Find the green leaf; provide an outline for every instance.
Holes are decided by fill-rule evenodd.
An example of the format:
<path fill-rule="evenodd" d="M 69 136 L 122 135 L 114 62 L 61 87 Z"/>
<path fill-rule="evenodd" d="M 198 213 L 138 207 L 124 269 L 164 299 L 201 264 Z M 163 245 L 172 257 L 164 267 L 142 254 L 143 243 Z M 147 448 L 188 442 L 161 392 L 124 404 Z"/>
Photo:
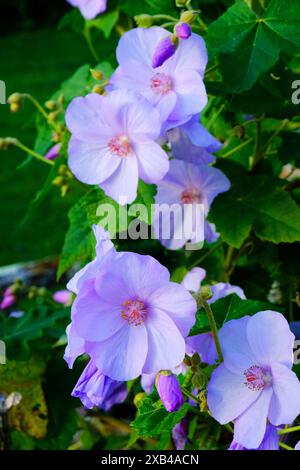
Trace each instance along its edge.
<path fill-rule="evenodd" d="M 145 396 L 138 408 L 137 416 L 131 425 L 138 435 L 142 437 L 148 437 L 159 438 L 166 437 L 170 438 L 173 427 L 185 417 L 190 407 L 189 403 L 185 403 L 178 411 L 170 413 L 166 411 L 165 407 L 159 399 L 156 390 L 150 395 Z"/>
<path fill-rule="evenodd" d="M 269 310 L 275 308 L 271 304 L 254 300 L 243 300 L 235 294 L 230 295 L 220 299 L 210 305 L 212 309 L 218 328 L 222 328 L 223 324 L 231 320 L 241 318 L 247 315 L 252 315 L 260 311 Z M 192 336 L 210 331 L 210 327 L 208 319 L 204 309 L 202 307 L 197 313 L 196 318 L 196 322 L 190 332 L 190 336 Z M 277 306 L 275 310 L 278 310 Z"/>
<path fill-rule="evenodd" d="M 296 47 L 300 48 L 300 5 L 298 1 L 284 3 L 280 0 L 272 0 L 264 13 L 261 17 L 257 16 L 244 1 L 240 0 L 231 7 L 217 20 L 209 26 L 207 41 L 208 48 L 211 56 L 216 54 L 220 55 L 220 68 L 228 90 L 235 92 L 239 92 L 250 89 L 254 84 L 260 74 L 266 71 L 276 63 L 282 50 L 291 51 Z"/>
<path fill-rule="evenodd" d="M 170 15 L 175 14 L 176 16 L 175 0 L 145 0 L 141 1 L 125 0 L 120 0 L 120 9 L 126 13 L 129 16 L 133 17 L 140 14 L 147 14 L 151 15 L 163 13 L 164 14 L 168 13 Z"/>
<path fill-rule="evenodd" d="M 138 215 L 139 220 L 150 225 L 151 225 L 152 221 L 152 206 L 155 202 L 155 197 L 157 190 L 157 185 L 150 185 L 145 183 L 141 180 L 139 180 L 138 190 L 138 194 L 137 198 L 134 202 L 134 204 L 142 204 L 146 207 L 147 211 L 147 216 L 144 217 L 142 213 Z"/>
<path fill-rule="evenodd" d="M 275 186 L 280 184 L 279 180 L 263 175 L 255 176 L 249 175 L 237 164 L 224 160 L 219 166 L 225 171 L 231 182 L 232 186 L 230 190 L 217 198 L 214 203 L 210 215 L 210 220 L 215 223 L 217 228 L 226 242 L 236 248 L 240 248 L 244 241 L 253 229 L 259 238 L 275 243 L 300 241 L 300 209 L 289 193 Z"/>
<path fill-rule="evenodd" d="M 102 14 L 96 19 L 88 22 L 88 27 L 94 27 L 99 30 L 103 32 L 105 38 L 109 38 L 114 27 L 118 21 L 119 15 L 119 14 L 118 10 Z"/>

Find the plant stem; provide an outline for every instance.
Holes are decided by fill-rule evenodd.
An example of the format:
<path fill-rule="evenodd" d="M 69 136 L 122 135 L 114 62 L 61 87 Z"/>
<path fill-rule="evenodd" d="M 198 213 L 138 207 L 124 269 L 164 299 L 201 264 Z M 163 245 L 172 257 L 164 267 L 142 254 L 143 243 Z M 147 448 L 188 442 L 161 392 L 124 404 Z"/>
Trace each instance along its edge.
<path fill-rule="evenodd" d="M 294 450 L 293 448 L 282 442 L 279 442 L 279 446 L 286 450 Z"/>
<path fill-rule="evenodd" d="M 253 160 L 253 167 L 257 165 L 261 159 L 263 155 L 263 154 L 261 151 L 261 123 L 260 121 L 256 121 L 256 134 L 254 151 Z"/>
<path fill-rule="evenodd" d="M 268 152 L 273 141 L 277 136 L 278 135 L 281 133 L 288 123 L 289 122 L 288 119 L 284 119 L 280 124 L 279 126 L 271 136 L 267 142 L 265 146 L 266 152 Z"/>
<path fill-rule="evenodd" d="M 277 431 L 278 436 L 279 435 L 282 435 L 293 432 L 300 431 L 300 426 L 295 426 L 293 427 L 287 428 Z"/>
<path fill-rule="evenodd" d="M 47 112 L 46 112 L 38 101 L 31 95 L 27 93 L 22 93 L 21 96 L 22 98 L 27 99 L 35 106 L 38 111 L 42 114 L 44 118 L 48 121 L 48 116 Z"/>
<path fill-rule="evenodd" d="M 168 20 L 176 23 L 178 22 L 178 18 L 174 17 L 170 15 L 160 14 L 156 14 L 158 15 L 153 15 L 152 18 L 156 20 Z"/>
<path fill-rule="evenodd" d="M 209 321 L 212 334 L 213 335 L 217 351 L 220 363 L 224 362 L 223 361 L 223 357 L 220 342 L 218 336 L 218 329 L 215 320 L 213 312 L 209 304 L 199 295 L 199 299 L 202 305 L 206 312 Z"/>
<path fill-rule="evenodd" d="M 186 389 L 187 388 L 181 387 L 181 389 L 184 395 L 185 395 L 189 398 L 196 402 L 196 403 L 200 404 L 199 400 Z"/>
<path fill-rule="evenodd" d="M 91 34 L 91 28 L 86 24 L 84 29 L 83 34 L 86 40 L 91 53 L 96 61 L 99 62 L 100 60 L 97 51 L 96 51 L 92 41 Z"/>
<path fill-rule="evenodd" d="M 226 153 L 220 156 L 223 158 L 224 158 L 228 157 L 232 155 L 238 151 L 246 146 L 253 141 L 253 138 L 250 138 L 248 139 L 237 146 L 230 150 Z"/>
<path fill-rule="evenodd" d="M 53 166 L 54 164 L 55 163 L 51 160 L 46 159 L 43 155 L 40 154 L 29 148 L 25 145 L 16 139 L 9 139 L 9 144 L 19 148 L 33 157 L 44 163 L 49 164 L 47 165 Z"/>
<path fill-rule="evenodd" d="M 214 122 L 222 112 L 225 107 L 225 104 L 222 104 L 217 112 L 213 115 L 209 121 L 208 121 L 206 126 L 208 130 L 209 130 Z"/>

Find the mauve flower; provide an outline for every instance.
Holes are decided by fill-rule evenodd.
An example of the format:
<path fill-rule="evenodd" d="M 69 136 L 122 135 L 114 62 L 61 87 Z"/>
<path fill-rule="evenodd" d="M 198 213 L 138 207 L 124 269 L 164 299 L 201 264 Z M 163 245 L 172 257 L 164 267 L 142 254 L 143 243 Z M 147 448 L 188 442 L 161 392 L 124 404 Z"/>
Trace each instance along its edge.
<path fill-rule="evenodd" d="M 171 146 L 172 155 L 177 159 L 184 160 L 191 163 L 198 164 L 209 164 L 215 162 L 215 158 L 211 153 L 219 150 L 222 146 L 219 141 L 212 136 L 199 121 L 199 115 L 196 115 L 189 121 L 181 126 L 168 131 L 167 136 Z"/>
<path fill-rule="evenodd" d="M 184 450 L 188 440 L 188 421 L 187 417 L 184 417 L 180 422 L 175 425 L 172 431 L 172 439 L 173 439 L 176 450 Z"/>
<path fill-rule="evenodd" d="M 300 450 L 300 440 L 296 445 L 294 449 L 295 450 Z"/>
<path fill-rule="evenodd" d="M 49 149 L 45 156 L 45 158 L 49 160 L 53 160 L 57 158 L 59 155 L 61 147 L 61 143 L 57 143 Z"/>
<path fill-rule="evenodd" d="M 133 202 L 136 197 L 139 177 L 147 183 L 158 183 L 164 176 L 168 170 L 169 166 L 168 156 L 155 141 L 159 137 L 161 126 L 159 112 L 143 98 L 139 99 L 134 93 L 124 89 L 113 91 L 106 97 L 96 94 L 90 94 L 85 97 L 79 97 L 74 99 L 69 106 L 66 113 L 66 123 L 72 135 L 69 145 L 69 166 L 73 173 L 80 181 L 91 185 L 98 184 L 107 194 L 118 202 L 127 203 Z M 119 198 L 126 198 L 125 202 Z"/>
<path fill-rule="evenodd" d="M 195 165 L 179 160 L 172 160 L 170 163 L 170 170 L 162 181 L 158 183 L 155 201 L 161 208 L 157 207 L 154 216 L 153 224 L 156 237 L 160 240 L 163 245 L 170 249 L 175 249 L 182 248 L 188 241 L 192 245 L 201 242 L 199 230 L 199 219 L 208 215 L 210 206 L 216 196 L 229 189 L 230 183 L 226 176 L 218 169 L 204 165 Z M 170 207 L 175 204 L 174 216 L 170 224 L 170 217 L 167 217 L 162 209 Z M 204 228 L 208 224 L 204 221 Z M 204 229 L 204 238 L 207 232 Z M 170 226 L 170 230 L 166 230 Z"/>
<path fill-rule="evenodd" d="M 79 8 L 80 11 L 82 15 L 85 19 L 90 20 L 96 17 L 99 13 L 103 13 L 106 10 L 107 0 L 66 0 L 73 6 Z"/>
<path fill-rule="evenodd" d="M 254 450 L 279 450 L 279 446 L 280 436 L 278 435 L 277 428 L 271 424 L 267 424 L 265 434 L 261 443 L 257 449 Z M 228 450 L 250 450 L 245 447 L 239 444 L 234 440 L 233 440 Z"/>
<path fill-rule="evenodd" d="M 176 24 L 175 29 L 177 37 L 184 40 L 188 39 L 191 36 L 192 32 L 191 27 L 189 24 L 182 22 L 184 23 L 180 23 Z"/>
<path fill-rule="evenodd" d="M 4 310 L 10 307 L 14 304 L 16 299 L 11 288 L 9 287 L 5 289 L 2 300 L 0 304 L 0 309 Z"/>
<path fill-rule="evenodd" d="M 60 291 L 56 291 L 53 295 L 53 299 L 58 303 L 60 303 L 67 306 L 68 304 L 69 306 L 71 302 L 72 294 L 67 290 L 58 290 Z"/>
<path fill-rule="evenodd" d="M 171 369 L 183 361 L 185 353 L 185 344 L 184 340 L 195 320 L 196 303 L 190 293 L 180 285 L 171 282 L 168 270 L 152 257 L 125 252 L 119 254 L 112 247 L 100 258 L 98 254 L 95 261 L 72 283 L 78 294 L 72 306 L 72 322 L 68 329 L 68 345 L 64 357 L 71 366 L 78 354 L 87 353 L 96 367 L 104 374 L 115 380 L 121 381 L 134 379 L 142 373 L 151 374 L 163 369 Z M 100 243 L 98 239 L 98 251 L 100 251 Z"/>
<path fill-rule="evenodd" d="M 290 331 L 288 323 L 282 315 L 273 311 L 261 311 L 251 317 L 247 316 L 240 319 L 230 321 L 223 326 L 219 333 L 219 337 L 224 358 L 224 362 L 215 369 L 208 385 L 207 403 L 211 413 L 218 422 L 224 424 L 234 420 L 234 440 L 246 448 L 255 449 L 259 447 L 265 434 L 267 421 L 276 426 L 293 422 L 300 412 L 300 384 L 296 375 L 292 372 L 294 335 Z"/>
<path fill-rule="evenodd" d="M 172 374 L 164 375 L 166 374 L 162 373 L 157 376 L 156 382 L 156 387 L 160 398 L 165 407 L 168 412 L 173 412 L 179 410 L 183 404 L 184 400 L 178 380 L 176 376 Z"/>
<path fill-rule="evenodd" d="M 169 35 L 162 39 L 158 44 L 154 52 L 152 60 L 152 66 L 153 68 L 157 68 L 164 64 L 167 60 L 175 54 L 178 44 L 173 40 L 173 36 Z"/>
<path fill-rule="evenodd" d="M 84 370 L 71 394 L 73 397 L 80 398 L 84 406 L 89 409 L 93 408 L 95 406 L 106 411 L 116 404 L 121 403 L 126 399 L 127 393 L 126 383 L 113 380 L 103 374 L 96 368 L 94 364 L 90 361 Z"/>
<path fill-rule="evenodd" d="M 152 374 L 142 374 L 141 379 L 141 385 L 144 391 L 149 394 L 153 391 L 154 385 L 155 385 L 156 373 Z M 171 369 L 171 372 L 176 375 L 185 374 L 187 370 L 187 366 L 186 366 L 183 361 L 181 364 Z"/>
<path fill-rule="evenodd" d="M 152 64 L 152 59 L 158 44 L 167 37 L 171 37 L 171 33 L 160 27 L 152 27 L 147 29 L 137 28 L 127 32 L 121 37 L 117 50 L 117 58 L 119 66 L 111 78 L 110 83 L 113 88 L 127 88 L 138 92 L 158 108 L 163 122 L 165 122 L 164 131 L 177 126 L 189 120 L 193 114 L 199 113 L 205 106 L 207 102 L 207 96 L 203 81 L 204 74 L 207 61 L 207 54 L 205 44 L 202 38 L 194 33 L 189 40 L 180 42 L 175 54 L 170 58 L 159 68 L 153 69 Z"/>

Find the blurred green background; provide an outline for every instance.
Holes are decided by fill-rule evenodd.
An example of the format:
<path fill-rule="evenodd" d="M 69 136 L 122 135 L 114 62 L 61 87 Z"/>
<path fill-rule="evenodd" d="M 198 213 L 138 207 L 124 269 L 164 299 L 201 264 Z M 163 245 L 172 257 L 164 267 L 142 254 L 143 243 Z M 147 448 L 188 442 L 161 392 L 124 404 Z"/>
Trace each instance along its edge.
<path fill-rule="evenodd" d="M 69 77 L 82 64 L 94 61 L 83 38 L 79 34 L 57 29 L 58 24 L 63 15 L 72 9 L 65 0 L 52 0 L 48 2 L 40 0 L 0 0 L 0 80 L 6 81 L 7 97 L 15 91 L 31 93 L 42 103 L 58 89 L 61 82 Z M 67 209 L 72 203 L 72 194 L 62 199 L 57 188 L 53 188 L 30 220 L 25 224 L 21 224 L 30 202 L 43 183 L 49 170 L 47 166 L 33 161 L 19 169 L 20 164 L 26 160 L 26 154 L 12 147 L 7 151 L 0 151 L 1 164 L 0 181 L 1 204 L 0 211 L 0 266 L 59 254 L 67 224 Z M 34 126 L 36 114 L 30 102 L 26 102 L 17 114 L 11 114 L 8 105 L 0 105 L 0 137 L 17 137 L 28 146 L 32 148 L 36 133 Z"/>

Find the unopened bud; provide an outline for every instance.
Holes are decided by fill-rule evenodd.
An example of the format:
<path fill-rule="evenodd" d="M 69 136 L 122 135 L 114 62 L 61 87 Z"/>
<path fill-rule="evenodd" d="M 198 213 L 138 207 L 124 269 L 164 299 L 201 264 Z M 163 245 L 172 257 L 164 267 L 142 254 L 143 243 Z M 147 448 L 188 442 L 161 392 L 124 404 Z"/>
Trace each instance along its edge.
<path fill-rule="evenodd" d="M 152 26 L 153 22 L 153 18 L 149 15 L 145 14 L 141 14 L 134 17 L 135 20 L 138 26 L 143 28 L 147 28 Z"/>
<path fill-rule="evenodd" d="M 207 382 L 207 376 L 200 370 L 196 373 L 195 373 L 192 379 L 193 388 L 202 389 L 206 386 Z"/>
<path fill-rule="evenodd" d="M 160 66 L 171 57 L 174 55 L 178 46 L 179 41 L 176 35 L 173 34 L 173 35 L 163 38 L 158 44 L 154 53 L 152 60 L 152 68 L 156 68 Z"/>
<path fill-rule="evenodd" d="M 10 111 L 13 113 L 15 113 L 19 111 L 21 107 L 19 103 L 15 102 L 14 104 L 13 102 L 10 106 Z"/>
<path fill-rule="evenodd" d="M 19 93 L 15 93 L 11 94 L 8 98 L 7 102 L 10 104 L 16 103 L 20 104 L 21 100 L 21 94 Z"/>
<path fill-rule="evenodd" d="M 66 184 L 65 184 L 61 186 L 61 197 L 65 197 L 69 190 L 69 186 Z"/>
<path fill-rule="evenodd" d="M 136 408 L 140 408 L 139 407 L 144 398 L 146 394 L 142 392 L 141 392 L 137 394 L 136 394 L 133 400 L 133 402 Z"/>
<path fill-rule="evenodd" d="M 178 23 L 175 27 L 175 31 L 178 38 L 185 40 L 189 38 L 190 37 L 192 33 L 190 25 L 186 23 Z"/>
<path fill-rule="evenodd" d="M 211 286 L 202 286 L 200 290 L 200 294 L 201 298 L 205 301 L 209 300 L 213 297 L 213 293 L 211 288 L 209 287 Z"/>
<path fill-rule="evenodd" d="M 183 23 L 191 24 L 197 18 L 198 14 L 198 12 L 190 10 L 189 10 L 182 13 L 180 18 L 180 22 Z"/>
<path fill-rule="evenodd" d="M 101 70 L 90 69 L 90 72 L 93 78 L 98 81 L 102 81 L 104 78 L 103 72 L 99 71 Z"/>
<path fill-rule="evenodd" d="M 92 93 L 102 94 L 104 90 L 102 86 L 99 84 L 98 84 L 94 86 L 92 90 Z"/>
<path fill-rule="evenodd" d="M 65 182 L 65 178 L 62 176 L 58 176 L 53 179 L 52 184 L 59 187 L 63 186 Z"/>
<path fill-rule="evenodd" d="M 185 5 L 190 1 L 188 0 L 175 0 L 175 2 L 176 6 L 180 8 L 181 7 L 187 6 Z"/>
<path fill-rule="evenodd" d="M 56 121 L 58 116 L 58 112 L 57 111 L 53 111 L 49 113 L 48 117 L 48 121 L 50 122 L 54 122 Z"/>
<path fill-rule="evenodd" d="M 58 103 L 59 105 L 63 105 L 64 103 L 64 96 L 62 95 L 60 95 L 58 99 Z"/>
<path fill-rule="evenodd" d="M 45 102 L 45 106 L 48 110 L 52 111 L 55 110 L 56 106 L 56 104 L 53 100 L 49 100 Z"/>

